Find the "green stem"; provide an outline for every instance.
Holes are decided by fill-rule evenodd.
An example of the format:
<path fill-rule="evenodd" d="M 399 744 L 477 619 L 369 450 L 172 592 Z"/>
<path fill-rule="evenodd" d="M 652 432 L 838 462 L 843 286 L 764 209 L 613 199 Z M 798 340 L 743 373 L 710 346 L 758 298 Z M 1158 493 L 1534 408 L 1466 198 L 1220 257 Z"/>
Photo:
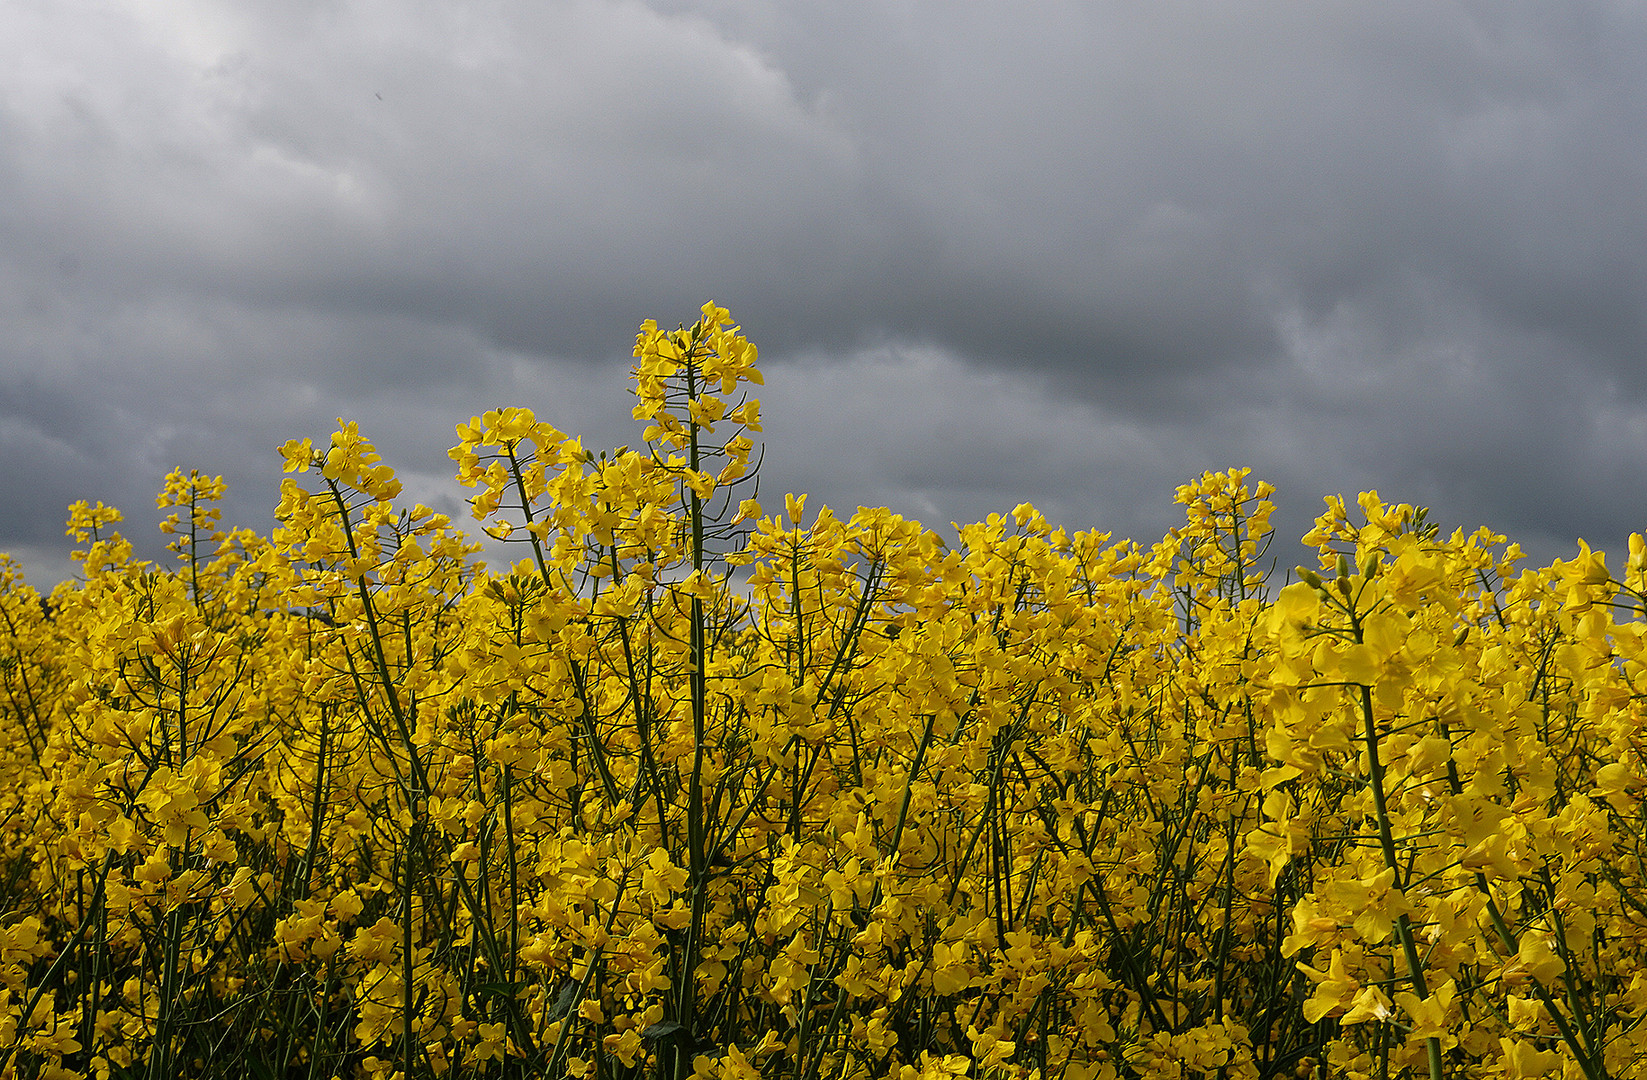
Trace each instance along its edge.
<path fill-rule="evenodd" d="M 1392 887 L 1399 893 L 1403 886 L 1384 787 L 1384 769 L 1379 756 L 1379 738 L 1370 686 L 1357 683 L 1364 724 L 1364 737 L 1368 756 L 1370 780 L 1379 832 L 1379 839 L 1386 866 L 1395 873 Z M 1408 915 L 1404 911 L 1395 919 L 1395 927 L 1409 971 L 1410 982 L 1419 1001 L 1428 1000 L 1429 991 Z M 1425 1039 L 1431 1080 L 1443 1080 L 1442 1044 L 1439 1038 L 1431 1037 Z M 1361 644 L 1363 639 L 1361 620 L 1351 612 L 1355 642 Z"/>

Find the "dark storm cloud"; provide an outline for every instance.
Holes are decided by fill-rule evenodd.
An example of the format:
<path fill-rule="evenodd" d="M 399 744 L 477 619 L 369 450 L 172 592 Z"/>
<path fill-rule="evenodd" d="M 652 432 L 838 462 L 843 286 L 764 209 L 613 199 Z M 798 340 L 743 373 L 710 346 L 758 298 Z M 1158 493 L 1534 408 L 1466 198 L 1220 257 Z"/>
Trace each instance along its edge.
<path fill-rule="evenodd" d="M 1582 533 L 1612 548 L 1647 519 L 1634 479 L 1646 447 L 1647 23 L 1633 6 L 1602 3 L 1044 4 L 903 3 L 852 6 L 766 3 L 316 3 L 99 5 L 23 0 L 0 14 L 0 447 L 0 545 L 47 561 L 72 497 L 142 506 L 171 466 L 229 474 L 235 517 L 261 525 L 275 490 L 273 445 L 351 416 L 379 439 L 425 500 L 457 507 L 444 454 L 454 422 L 495 404 L 526 403 L 596 445 L 634 441 L 621 386 L 638 320 L 689 320 L 706 297 L 728 305 L 760 346 L 770 372 L 767 492 L 794 487 L 835 504 L 886 503 L 940 523 L 1034 501 L 1068 524 L 1152 537 L 1172 523 L 1171 488 L 1203 469 L 1249 463 L 1283 487 L 1283 531 L 1301 532 L 1324 492 L 1367 488 L 1516 533 L 1547 558 Z"/>

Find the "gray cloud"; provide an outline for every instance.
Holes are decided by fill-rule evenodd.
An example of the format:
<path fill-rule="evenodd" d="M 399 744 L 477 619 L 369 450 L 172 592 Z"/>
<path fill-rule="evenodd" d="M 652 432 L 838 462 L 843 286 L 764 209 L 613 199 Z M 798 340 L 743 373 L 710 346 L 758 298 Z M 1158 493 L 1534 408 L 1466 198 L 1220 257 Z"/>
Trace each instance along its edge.
<path fill-rule="evenodd" d="M 846 8 L 795 3 L 251 3 L 226 7 L 189 0 L 118 9 L 22 0 L 0 14 L 0 450 L 0 544 L 59 574 L 63 506 L 82 496 L 140 511 L 173 465 L 227 474 L 234 518 L 263 526 L 278 478 L 273 446 L 293 435 L 323 436 L 338 415 L 359 419 L 431 502 L 442 498 L 452 424 L 494 404 L 525 403 L 595 444 L 632 442 L 622 381 L 639 319 L 689 320 L 707 297 L 730 306 L 770 365 L 768 490 L 801 487 L 834 504 L 883 503 L 941 524 L 1035 500 L 1062 522 L 1151 539 L 1174 522 L 1171 488 L 1204 469 L 1249 463 L 1282 486 L 1282 530 L 1300 534 L 1324 493 L 1374 487 L 1462 524 L 1491 523 L 1548 559 L 1581 535 L 1614 549 L 1647 515 L 1634 491 L 1647 435 L 1647 191 L 1647 25 L 1631 7 L 1607 3 L 1075 4 L 902 3 Z"/>

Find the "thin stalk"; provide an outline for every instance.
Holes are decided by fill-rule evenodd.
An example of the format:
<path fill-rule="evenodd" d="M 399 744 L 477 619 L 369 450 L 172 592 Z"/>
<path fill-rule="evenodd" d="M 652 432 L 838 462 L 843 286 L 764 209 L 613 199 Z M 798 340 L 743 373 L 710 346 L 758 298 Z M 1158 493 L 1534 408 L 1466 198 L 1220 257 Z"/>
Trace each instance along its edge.
<path fill-rule="evenodd" d="M 505 980 L 510 986 L 514 984 L 519 943 L 519 896 L 518 863 L 515 845 L 512 815 L 512 766 L 506 763 L 503 768 L 503 808 L 506 856 L 508 868 L 510 894 L 509 899 L 509 947 L 507 957 L 507 974 Z"/>
<path fill-rule="evenodd" d="M 414 1011 L 412 994 L 414 970 L 412 921 L 413 917 L 414 879 L 414 839 L 418 830 L 415 819 L 410 827 L 405 853 L 405 890 L 402 935 L 403 1000 L 402 1005 L 403 1035 L 403 1054 L 402 1077 L 408 1080 L 413 1076 L 414 1044 L 413 1032 L 414 1022 Z"/>

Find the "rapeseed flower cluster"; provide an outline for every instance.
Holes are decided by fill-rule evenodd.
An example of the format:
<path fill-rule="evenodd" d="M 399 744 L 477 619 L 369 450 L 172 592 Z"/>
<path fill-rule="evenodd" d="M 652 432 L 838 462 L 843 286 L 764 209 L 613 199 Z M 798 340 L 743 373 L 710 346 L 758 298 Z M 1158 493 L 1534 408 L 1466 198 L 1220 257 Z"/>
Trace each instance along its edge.
<path fill-rule="evenodd" d="M 400 501 L 400 482 L 356 425 L 281 448 L 287 473 L 272 537 L 219 527 L 222 479 L 174 472 L 159 499 L 175 563 L 138 561 L 109 506 L 70 509 L 83 577 L 41 597 L 0 557 L 0 1073 L 7 1077 L 516 1077 L 876 1080 L 1354 1077 L 1627 1077 L 1647 1072 L 1647 750 L 1642 733 L 1647 543 L 1636 536 L 1620 578 L 1592 551 L 1538 570 L 1491 532 L 1443 534 L 1412 506 L 1331 498 L 1310 537 L 1320 561 L 1278 581 L 1266 568 L 1271 490 L 1234 469 L 1179 488 L 1186 523 L 1153 547 L 1056 529 L 1030 505 L 959 529 L 958 543 L 880 508 L 841 517 L 794 494 L 772 515 L 756 499 L 757 354 L 723 310 L 708 304 L 690 328 L 640 327 L 633 371 L 641 445 L 596 455 L 525 408 L 501 408 L 460 424 L 451 454 L 480 527 L 524 556 L 492 573 L 454 521 Z"/>

